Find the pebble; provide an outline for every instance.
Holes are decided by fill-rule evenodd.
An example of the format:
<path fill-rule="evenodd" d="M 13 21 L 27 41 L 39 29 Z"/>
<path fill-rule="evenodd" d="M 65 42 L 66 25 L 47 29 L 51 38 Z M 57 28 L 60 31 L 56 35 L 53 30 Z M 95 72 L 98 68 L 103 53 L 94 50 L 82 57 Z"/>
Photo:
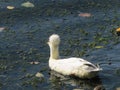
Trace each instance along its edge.
<path fill-rule="evenodd" d="M 38 72 L 37 72 L 35 76 L 40 78 L 44 78 L 44 75 L 42 73 Z"/>

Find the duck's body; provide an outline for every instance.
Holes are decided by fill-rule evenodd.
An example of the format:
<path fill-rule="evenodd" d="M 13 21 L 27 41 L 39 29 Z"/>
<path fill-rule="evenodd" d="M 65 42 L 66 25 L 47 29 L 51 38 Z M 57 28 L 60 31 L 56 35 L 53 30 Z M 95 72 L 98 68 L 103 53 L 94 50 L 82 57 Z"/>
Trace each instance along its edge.
<path fill-rule="evenodd" d="M 81 78 L 90 78 L 88 79 L 95 77 L 99 71 L 103 70 L 102 69 L 95 65 L 81 58 L 77 58 L 73 57 L 64 59 L 60 59 L 59 56 L 59 47 L 60 39 L 58 35 L 54 34 L 50 36 L 48 44 L 49 44 L 50 48 L 50 52 L 49 65 L 50 69 L 55 71 L 64 75 L 68 75 L 72 76 L 70 75 L 75 76 Z"/>

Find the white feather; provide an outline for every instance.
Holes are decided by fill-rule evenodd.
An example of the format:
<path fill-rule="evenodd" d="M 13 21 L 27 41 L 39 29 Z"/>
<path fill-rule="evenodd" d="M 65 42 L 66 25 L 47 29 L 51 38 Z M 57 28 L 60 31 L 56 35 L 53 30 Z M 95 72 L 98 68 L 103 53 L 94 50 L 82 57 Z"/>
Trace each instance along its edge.
<path fill-rule="evenodd" d="M 49 44 L 50 50 L 49 66 L 51 70 L 53 70 L 64 75 L 72 75 L 76 76 L 80 78 L 92 78 L 96 76 L 98 72 L 102 70 L 102 69 L 87 61 L 81 58 L 77 58 L 73 57 L 64 59 L 60 59 L 59 56 L 59 47 L 60 39 L 59 35 L 55 34 L 54 34 L 50 36 L 48 44 Z"/>

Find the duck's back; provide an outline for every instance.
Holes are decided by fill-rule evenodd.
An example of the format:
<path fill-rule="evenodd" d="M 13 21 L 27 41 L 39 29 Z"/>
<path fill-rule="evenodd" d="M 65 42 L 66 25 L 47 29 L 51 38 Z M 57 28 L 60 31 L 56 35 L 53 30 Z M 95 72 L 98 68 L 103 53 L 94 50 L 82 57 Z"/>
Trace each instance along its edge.
<path fill-rule="evenodd" d="M 89 62 L 80 58 L 76 58 L 72 57 L 74 58 L 63 59 L 55 60 L 49 60 L 49 65 L 51 69 L 64 75 L 72 75 L 77 76 L 81 78 L 88 77 L 88 74 L 92 73 L 93 71 L 93 73 L 98 71 L 100 71 L 96 69 L 98 69 L 96 66 Z"/>

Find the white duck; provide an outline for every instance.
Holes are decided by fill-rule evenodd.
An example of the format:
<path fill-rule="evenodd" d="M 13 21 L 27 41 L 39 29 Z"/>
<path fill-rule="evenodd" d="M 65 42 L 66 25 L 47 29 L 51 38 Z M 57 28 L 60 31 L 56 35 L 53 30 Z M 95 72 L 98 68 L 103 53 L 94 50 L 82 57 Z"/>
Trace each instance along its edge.
<path fill-rule="evenodd" d="M 61 74 L 66 75 L 74 76 L 85 79 L 86 78 L 90 79 L 91 78 L 95 77 L 96 76 L 98 72 L 102 70 L 100 67 L 93 64 L 81 58 L 72 57 L 70 58 L 60 59 L 59 54 L 59 49 L 60 39 L 59 35 L 55 34 L 54 34 L 50 36 L 49 39 L 48 44 L 50 48 L 50 52 L 49 65 L 50 69 L 55 71 Z"/>

